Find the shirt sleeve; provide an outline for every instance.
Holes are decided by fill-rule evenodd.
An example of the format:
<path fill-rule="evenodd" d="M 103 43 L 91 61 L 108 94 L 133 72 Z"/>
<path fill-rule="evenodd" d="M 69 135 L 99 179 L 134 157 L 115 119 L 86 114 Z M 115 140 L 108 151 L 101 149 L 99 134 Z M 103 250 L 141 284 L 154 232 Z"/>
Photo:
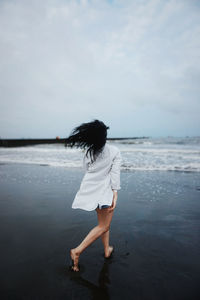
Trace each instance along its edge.
<path fill-rule="evenodd" d="M 115 157 L 114 157 L 110 172 L 111 178 L 111 188 L 114 190 L 119 190 L 121 189 L 120 182 L 120 172 L 122 159 L 120 151 L 118 149 L 118 151 Z"/>

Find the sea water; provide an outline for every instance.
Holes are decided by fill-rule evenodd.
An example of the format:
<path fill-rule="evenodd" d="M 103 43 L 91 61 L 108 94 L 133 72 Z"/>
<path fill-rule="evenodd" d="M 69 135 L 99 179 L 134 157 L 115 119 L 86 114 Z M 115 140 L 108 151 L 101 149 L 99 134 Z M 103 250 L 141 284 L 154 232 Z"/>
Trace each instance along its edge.
<path fill-rule="evenodd" d="M 166 137 L 164 138 L 150 138 L 114 140 L 107 140 L 108 144 L 116 145 L 121 151 L 122 161 L 121 169 L 128 170 L 148 170 L 173 171 L 196 172 L 200 172 L 200 137 Z M 0 163 L 19 163 L 44 165 L 57 167 L 74 168 L 82 168 L 82 161 L 84 153 L 84 150 L 77 148 L 72 148 L 66 147 L 62 144 L 42 144 L 42 145 L 8 148 L 0 148 Z"/>

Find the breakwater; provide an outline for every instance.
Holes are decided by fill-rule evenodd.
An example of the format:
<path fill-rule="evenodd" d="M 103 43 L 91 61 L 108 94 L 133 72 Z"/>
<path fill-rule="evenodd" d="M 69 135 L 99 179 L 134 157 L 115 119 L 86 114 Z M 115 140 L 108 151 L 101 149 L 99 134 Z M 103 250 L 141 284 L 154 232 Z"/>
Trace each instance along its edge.
<path fill-rule="evenodd" d="M 67 140 L 66 138 L 55 138 L 53 139 L 0 139 L 0 147 L 19 147 L 32 145 L 43 144 L 65 144 Z M 148 137 L 118 137 L 120 138 L 115 137 L 113 138 L 109 138 L 106 140 L 117 140 L 136 139 L 143 139 Z"/>

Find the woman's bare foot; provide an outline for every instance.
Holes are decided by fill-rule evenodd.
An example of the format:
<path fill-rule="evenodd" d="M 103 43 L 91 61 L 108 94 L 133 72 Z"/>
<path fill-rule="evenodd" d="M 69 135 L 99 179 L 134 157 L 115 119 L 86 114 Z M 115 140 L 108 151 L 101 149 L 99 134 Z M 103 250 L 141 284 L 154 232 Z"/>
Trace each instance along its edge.
<path fill-rule="evenodd" d="M 70 252 L 71 260 L 72 258 L 73 262 L 72 270 L 77 272 L 79 271 L 78 264 L 80 254 L 79 254 L 74 250 L 76 249 L 71 249 Z"/>
<path fill-rule="evenodd" d="M 108 251 L 105 252 L 105 258 L 109 258 L 111 255 L 114 249 L 114 247 L 113 246 L 109 246 Z"/>

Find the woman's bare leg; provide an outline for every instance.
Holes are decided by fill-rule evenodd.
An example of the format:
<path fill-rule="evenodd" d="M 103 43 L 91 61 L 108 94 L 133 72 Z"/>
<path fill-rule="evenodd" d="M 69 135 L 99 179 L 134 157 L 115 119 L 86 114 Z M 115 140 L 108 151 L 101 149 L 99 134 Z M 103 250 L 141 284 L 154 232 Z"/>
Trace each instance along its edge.
<path fill-rule="evenodd" d="M 113 214 L 113 210 L 112 212 L 110 212 L 106 209 L 99 210 L 101 209 L 97 208 L 96 210 L 98 215 L 98 225 L 92 229 L 80 244 L 75 248 L 70 250 L 71 258 L 73 259 L 74 263 L 74 271 L 79 271 L 78 266 L 79 257 L 82 252 L 92 243 L 103 234 L 109 230 L 109 229 Z"/>
<path fill-rule="evenodd" d="M 105 257 L 109 257 L 113 249 L 113 247 L 109 245 L 109 238 L 110 232 L 109 230 L 107 231 L 101 235 L 101 237 L 104 248 Z M 98 213 L 98 211 L 97 211 L 98 221 L 101 222 L 101 214 Z"/>
<path fill-rule="evenodd" d="M 101 237 L 102 242 L 104 247 L 105 256 L 108 256 L 109 255 L 108 251 L 109 253 L 109 229 L 108 231 L 102 234 Z"/>

